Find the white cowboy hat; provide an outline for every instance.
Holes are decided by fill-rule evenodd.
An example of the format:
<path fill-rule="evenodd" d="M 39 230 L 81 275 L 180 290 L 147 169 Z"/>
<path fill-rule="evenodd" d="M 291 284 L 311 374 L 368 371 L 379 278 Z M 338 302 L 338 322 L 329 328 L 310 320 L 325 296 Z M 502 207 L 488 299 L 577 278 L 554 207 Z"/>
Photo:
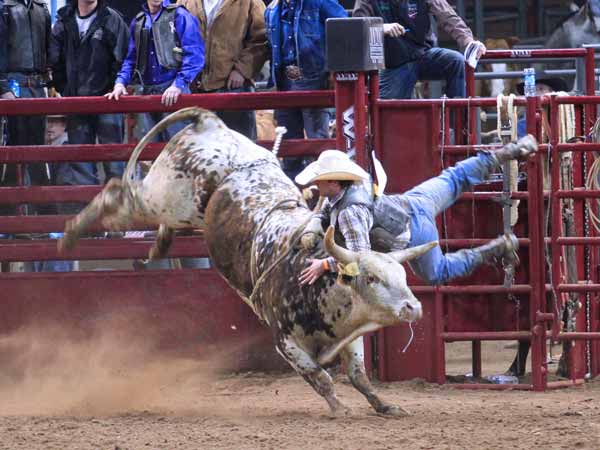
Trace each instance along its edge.
<path fill-rule="evenodd" d="M 318 159 L 310 164 L 300 173 L 295 178 L 296 183 L 300 185 L 307 185 L 319 180 L 330 180 L 341 181 L 346 180 L 355 181 L 366 180 L 369 178 L 369 174 L 357 164 L 350 160 L 349 156 L 344 152 L 337 150 L 325 150 L 319 155 Z"/>

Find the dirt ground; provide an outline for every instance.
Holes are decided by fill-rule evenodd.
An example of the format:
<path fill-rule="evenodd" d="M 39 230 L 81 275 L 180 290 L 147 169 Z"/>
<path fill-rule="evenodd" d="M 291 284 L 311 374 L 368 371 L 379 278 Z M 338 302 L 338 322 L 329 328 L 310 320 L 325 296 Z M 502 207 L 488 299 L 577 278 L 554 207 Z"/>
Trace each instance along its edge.
<path fill-rule="evenodd" d="M 410 418 L 388 419 L 374 414 L 364 399 L 349 385 L 344 376 L 336 376 L 336 385 L 341 400 L 352 409 L 352 415 L 342 418 L 331 417 L 325 404 L 300 377 L 290 373 L 273 375 L 252 373 L 225 375 L 219 373 L 219 360 L 195 361 L 173 358 L 158 358 L 142 345 L 133 346 L 104 336 L 89 342 L 67 342 L 59 332 L 43 336 L 24 333 L 0 339 L 0 450 L 30 450 L 237 449 L 506 449 L 600 449 L 600 382 L 591 382 L 581 387 L 544 393 L 477 391 L 465 391 L 417 381 L 376 385 L 384 397 L 412 411 Z M 504 342 L 484 345 L 484 371 L 500 372 L 514 353 Z M 468 373 L 470 349 L 463 344 L 452 344 L 447 351 L 451 374 Z M 498 361 L 498 354 L 505 355 L 506 361 Z"/>

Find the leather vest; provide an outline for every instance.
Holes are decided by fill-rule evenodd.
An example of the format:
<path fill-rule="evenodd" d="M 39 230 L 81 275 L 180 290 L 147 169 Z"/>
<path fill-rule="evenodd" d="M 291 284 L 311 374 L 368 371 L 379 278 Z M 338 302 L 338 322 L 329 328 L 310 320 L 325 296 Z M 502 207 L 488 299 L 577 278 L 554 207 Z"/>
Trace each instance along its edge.
<path fill-rule="evenodd" d="M 410 223 L 410 217 L 409 215 L 410 207 L 408 202 L 403 195 L 384 195 L 376 197 L 368 190 L 365 184 L 354 184 L 347 189 L 344 195 L 332 208 L 330 214 L 330 225 L 335 227 L 335 240 L 342 245 L 346 243 L 337 225 L 337 219 L 340 211 L 351 205 L 363 205 L 369 208 L 373 215 L 373 227 L 381 227 L 390 233 L 394 236 L 398 236 L 406 231 Z"/>
<path fill-rule="evenodd" d="M 32 0 L 29 7 L 17 0 L 4 0 L 4 6 L 2 14 L 6 15 L 5 19 L 8 24 L 8 57 L 7 72 L 36 73 L 45 73 L 47 69 L 48 34 L 50 30 L 50 16 L 46 4 L 43 0 Z"/>
<path fill-rule="evenodd" d="M 426 0 L 375 0 L 375 6 L 376 10 L 380 16 L 384 19 L 384 23 L 398 23 L 409 30 L 404 36 L 397 38 L 385 35 L 384 42 L 385 62 L 386 68 L 394 68 L 417 59 L 433 44 L 427 40 L 431 26 L 431 22 L 428 4 Z M 416 15 L 414 19 L 409 18 L 409 4 L 416 6 Z"/>
<path fill-rule="evenodd" d="M 172 4 L 165 7 L 158 18 L 152 25 L 152 34 L 157 57 L 159 63 L 164 69 L 171 70 L 176 70 L 181 66 L 183 54 L 179 38 L 176 31 L 175 24 L 176 11 L 179 5 Z M 145 12 L 140 12 L 136 17 L 136 22 L 134 30 L 134 37 L 136 49 L 136 71 L 143 76 L 147 67 L 148 55 L 148 46 L 150 38 L 150 29 L 144 26 L 147 16 Z"/>

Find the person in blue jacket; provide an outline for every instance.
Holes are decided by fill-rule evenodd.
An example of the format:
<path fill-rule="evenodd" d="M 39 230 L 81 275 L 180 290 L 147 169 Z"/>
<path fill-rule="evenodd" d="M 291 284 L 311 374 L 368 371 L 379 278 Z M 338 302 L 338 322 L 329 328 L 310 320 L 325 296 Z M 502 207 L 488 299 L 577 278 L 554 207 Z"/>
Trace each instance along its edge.
<path fill-rule="evenodd" d="M 346 10 L 335 0 L 274 0 L 265 11 L 265 23 L 269 43 L 271 47 L 271 81 L 279 91 L 320 90 L 328 89 L 329 84 L 328 74 L 325 70 L 325 23 L 328 18 L 340 18 L 347 17 Z M 284 109 L 274 111 L 278 125 L 288 128 L 284 139 L 301 139 L 305 137 L 312 138 L 328 138 L 330 113 L 327 109 L 314 108 Z M 312 161 L 308 158 L 286 158 L 283 162 L 283 169 L 292 179 L 307 165 Z"/>
<path fill-rule="evenodd" d="M 197 19 L 181 5 L 172 4 L 170 0 L 147 0 L 141 11 L 133 20 L 130 27 L 130 36 L 127 55 L 117 76 L 112 92 L 105 95 L 109 99 L 119 100 L 121 96 L 127 95 L 126 87 L 133 82 L 140 83 L 140 88 L 136 91 L 143 95 L 162 95 L 162 103 L 166 106 L 174 105 L 181 94 L 190 93 L 189 85 L 204 68 L 204 43 L 201 36 Z M 141 116 L 140 134 L 144 134 L 163 117 L 164 113 L 149 113 Z M 159 136 L 159 140 L 168 141 L 183 125 L 170 127 L 164 136 Z"/>

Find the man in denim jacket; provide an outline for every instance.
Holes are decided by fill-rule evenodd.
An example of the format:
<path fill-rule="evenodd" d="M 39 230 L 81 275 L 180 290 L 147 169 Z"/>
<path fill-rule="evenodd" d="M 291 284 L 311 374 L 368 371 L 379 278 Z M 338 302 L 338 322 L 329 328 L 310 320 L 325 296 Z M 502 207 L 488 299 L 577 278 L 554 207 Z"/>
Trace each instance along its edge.
<path fill-rule="evenodd" d="M 268 39 L 271 46 L 271 81 L 280 91 L 321 90 L 328 88 L 328 75 L 325 71 L 325 21 L 329 18 L 348 17 L 345 9 L 335 0 L 274 0 L 265 10 L 265 23 Z M 304 138 L 305 134 L 309 138 L 328 138 L 329 114 L 327 109 L 305 108 L 276 110 L 275 117 L 279 125 L 287 128 L 286 139 Z M 306 158 L 287 158 L 283 165 L 284 170 L 292 179 L 311 161 Z"/>

